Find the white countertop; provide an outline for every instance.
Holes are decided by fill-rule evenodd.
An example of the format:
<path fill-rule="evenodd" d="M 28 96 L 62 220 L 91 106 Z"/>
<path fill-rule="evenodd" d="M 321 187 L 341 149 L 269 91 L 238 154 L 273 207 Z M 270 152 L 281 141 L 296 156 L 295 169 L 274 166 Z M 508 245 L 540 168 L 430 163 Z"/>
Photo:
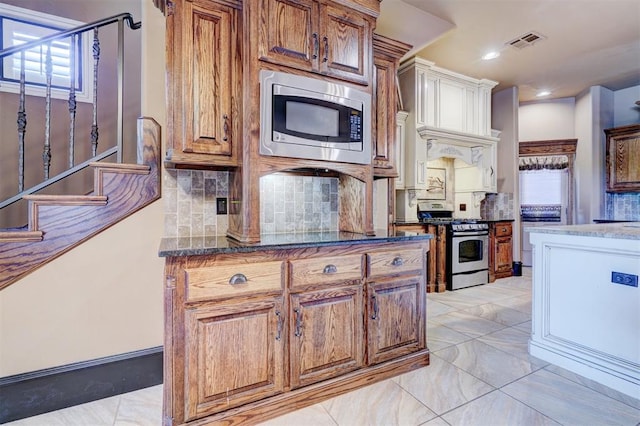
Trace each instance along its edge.
<path fill-rule="evenodd" d="M 571 225 L 555 225 L 531 227 L 524 227 L 524 230 L 533 233 L 561 234 L 583 236 L 606 238 L 621 239 L 640 240 L 640 222 L 623 222 L 621 223 L 609 223 L 593 224 Z"/>

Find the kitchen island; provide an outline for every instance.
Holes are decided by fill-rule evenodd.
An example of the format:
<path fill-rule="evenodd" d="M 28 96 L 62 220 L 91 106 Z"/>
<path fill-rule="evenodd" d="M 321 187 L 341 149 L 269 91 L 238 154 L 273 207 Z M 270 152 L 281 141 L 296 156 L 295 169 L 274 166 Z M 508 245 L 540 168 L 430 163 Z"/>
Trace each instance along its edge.
<path fill-rule="evenodd" d="M 166 258 L 165 269 L 164 424 L 255 423 L 429 364 L 429 353 L 426 343 L 426 256 L 432 236 L 377 237 L 345 232 L 305 233 L 262 235 L 259 244 L 244 245 L 224 237 L 163 238 L 159 254 Z"/>
<path fill-rule="evenodd" d="M 531 355 L 569 370 L 640 400 L 640 290 L 637 285 L 640 274 L 640 222 L 586 225 L 533 227 L 527 229 L 533 248 L 532 333 L 529 343 L 529 351 Z"/>

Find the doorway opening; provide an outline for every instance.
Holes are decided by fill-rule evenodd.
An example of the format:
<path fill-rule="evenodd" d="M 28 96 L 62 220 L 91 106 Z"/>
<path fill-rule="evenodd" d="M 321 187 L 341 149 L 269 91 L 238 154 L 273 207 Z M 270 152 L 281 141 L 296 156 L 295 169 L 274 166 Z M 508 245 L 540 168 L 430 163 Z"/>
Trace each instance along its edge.
<path fill-rule="evenodd" d="M 577 143 L 577 139 L 557 140 L 522 142 L 519 145 L 519 188 L 521 232 L 521 258 L 524 266 L 532 266 L 532 249 L 529 239 L 529 233 L 524 228 L 554 224 L 572 224 L 574 220 L 574 192 L 573 167 Z"/>

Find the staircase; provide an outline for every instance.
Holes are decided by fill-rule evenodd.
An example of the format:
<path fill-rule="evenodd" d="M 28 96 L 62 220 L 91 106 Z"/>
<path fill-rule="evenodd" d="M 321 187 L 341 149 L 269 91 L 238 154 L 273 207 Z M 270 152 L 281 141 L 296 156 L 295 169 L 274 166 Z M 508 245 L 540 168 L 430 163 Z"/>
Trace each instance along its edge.
<path fill-rule="evenodd" d="M 46 52 L 50 51 L 52 41 L 70 37 L 72 47 L 85 32 L 93 33 L 94 47 L 94 86 L 97 87 L 99 52 L 98 28 L 112 24 L 118 24 L 118 54 L 117 75 L 110 81 L 100 83 L 113 85 L 118 97 L 116 133 L 114 144 L 98 153 L 97 90 L 93 102 L 93 121 L 90 131 L 93 156 L 80 164 L 74 164 L 76 103 L 73 76 L 69 87 L 70 138 L 68 142 L 70 161 L 66 171 L 50 178 L 48 169 L 51 163 L 50 130 L 55 124 L 50 121 L 51 101 L 51 70 L 47 69 L 46 121 L 44 143 L 45 180 L 30 188 L 23 188 L 25 166 L 31 164 L 24 160 L 26 123 L 24 68 L 20 81 L 20 103 L 18 108 L 19 182 L 18 193 L 0 204 L 0 215 L 3 208 L 18 201 L 27 201 L 28 215 L 25 228 L 0 229 L 0 291 L 24 276 L 156 200 L 160 197 L 159 171 L 161 142 L 159 124 L 151 118 L 139 118 L 137 122 L 137 164 L 123 163 L 123 78 L 124 48 L 123 31 L 125 21 L 132 30 L 140 28 L 140 23 L 135 23 L 130 14 L 121 14 L 55 34 L 27 44 L 11 47 L 0 52 L 0 59 L 12 55 L 24 55 L 25 50 L 41 45 Z M 69 195 L 43 195 L 38 192 L 87 168 L 93 170 L 93 189 L 89 194 Z M 100 161 L 114 156 L 117 162 L 111 163 Z M 3 179 L 14 179 L 3 175 Z"/>
<path fill-rule="evenodd" d="M 0 230 L 0 291 L 22 277 L 156 200 L 160 197 L 159 171 L 160 165 L 160 127 L 155 120 L 148 118 L 141 118 L 138 122 L 139 151 L 142 155 L 137 164 L 111 163 L 91 163 L 94 173 L 94 191 L 88 195 L 30 195 L 23 197 L 29 201 L 27 229 L 13 230 Z"/>

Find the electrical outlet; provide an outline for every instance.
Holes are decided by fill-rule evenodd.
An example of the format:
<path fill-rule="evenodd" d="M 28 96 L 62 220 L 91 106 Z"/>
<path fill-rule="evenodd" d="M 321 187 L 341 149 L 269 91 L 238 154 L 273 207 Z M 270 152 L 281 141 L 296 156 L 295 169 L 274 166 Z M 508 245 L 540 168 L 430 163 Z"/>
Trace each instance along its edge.
<path fill-rule="evenodd" d="M 638 275 L 632 274 L 623 273 L 614 271 L 612 271 L 611 276 L 611 282 L 616 284 L 620 284 L 634 287 L 638 287 Z"/>
<path fill-rule="evenodd" d="M 220 215 L 226 215 L 227 213 L 227 198 L 217 198 L 216 201 L 216 206 L 217 214 Z"/>
<path fill-rule="evenodd" d="M 459 210 L 462 211 L 466 211 L 466 204 L 462 203 L 463 204 L 459 204 Z"/>

